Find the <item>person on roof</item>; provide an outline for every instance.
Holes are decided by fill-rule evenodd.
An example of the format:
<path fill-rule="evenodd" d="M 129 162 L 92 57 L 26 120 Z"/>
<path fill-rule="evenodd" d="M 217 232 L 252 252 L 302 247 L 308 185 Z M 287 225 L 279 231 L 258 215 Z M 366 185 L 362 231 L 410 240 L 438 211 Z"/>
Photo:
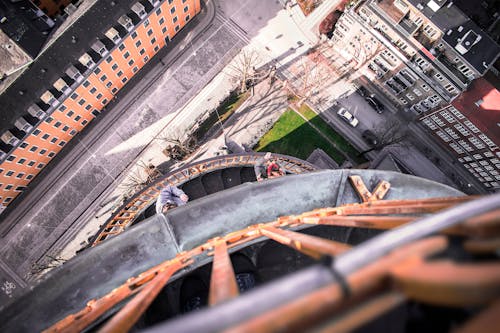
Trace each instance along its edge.
<path fill-rule="evenodd" d="M 170 209 L 179 206 L 185 205 L 189 199 L 187 195 L 180 189 L 175 186 L 168 185 L 162 189 L 158 198 L 156 202 L 156 213 L 158 214 L 167 212 Z"/>
<path fill-rule="evenodd" d="M 285 175 L 285 173 L 284 171 L 275 160 L 270 160 L 267 167 L 267 178 L 271 179 L 272 178 L 276 178 Z"/>
<path fill-rule="evenodd" d="M 261 181 L 265 178 L 267 178 L 267 168 L 268 162 L 272 157 L 271 153 L 267 152 L 264 156 L 262 156 L 256 160 L 256 163 L 254 167 L 254 170 L 257 181 Z"/>

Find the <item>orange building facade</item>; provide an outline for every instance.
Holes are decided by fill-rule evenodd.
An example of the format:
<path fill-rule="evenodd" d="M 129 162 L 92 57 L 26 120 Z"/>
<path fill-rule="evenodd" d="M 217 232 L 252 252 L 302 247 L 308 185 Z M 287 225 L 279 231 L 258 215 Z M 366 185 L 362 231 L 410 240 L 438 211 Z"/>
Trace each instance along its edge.
<path fill-rule="evenodd" d="M 125 12 L 117 21 L 126 31 L 126 34 L 112 27 L 102 33 L 109 39 L 111 47 L 98 40 L 93 45 L 89 45 L 89 52 L 83 53 L 78 60 L 79 64 L 70 65 L 52 85 L 40 97 L 40 101 L 35 101 L 26 111 L 28 117 L 19 117 L 13 130 L 4 131 L 1 136 L 2 142 L 12 148 L 9 152 L 1 151 L 0 178 L 0 213 L 23 191 L 36 176 L 64 147 L 76 134 L 85 128 L 144 65 L 153 57 L 196 15 L 200 12 L 200 0 L 173 0 L 157 1 L 151 0 L 149 10 L 140 1 L 132 5 L 131 10 L 138 23 L 134 24 L 133 20 Z M 27 121 L 29 117 L 39 119 L 37 124 Z M 18 130 L 26 135 L 22 138 L 15 134 Z M 45 111 L 40 105 L 41 104 L 50 106 Z M 96 52 L 99 56 L 99 60 L 95 60 Z"/>
<path fill-rule="evenodd" d="M 63 12 L 65 7 L 73 1 L 71 0 L 33 0 L 33 3 L 48 15 L 49 17 L 53 17 Z"/>

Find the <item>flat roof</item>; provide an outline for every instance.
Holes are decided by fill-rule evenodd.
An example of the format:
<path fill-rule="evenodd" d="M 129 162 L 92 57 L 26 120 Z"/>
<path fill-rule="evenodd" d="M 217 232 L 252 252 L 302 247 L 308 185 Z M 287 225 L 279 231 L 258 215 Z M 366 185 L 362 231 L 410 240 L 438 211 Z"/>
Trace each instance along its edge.
<path fill-rule="evenodd" d="M 443 0 L 439 1 L 433 0 L 408 0 L 411 4 L 417 8 L 440 29 L 444 34 L 442 39 L 452 47 L 459 51 L 464 59 L 480 73 L 484 74 L 488 68 L 499 56 L 500 48 L 495 41 L 469 18 L 456 6 L 452 2 Z M 460 46 L 467 42 L 471 43 L 466 48 Z M 441 5 L 439 9 L 436 4 Z"/>
<path fill-rule="evenodd" d="M 483 78 L 474 80 L 465 92 L 455 99 L 451 104 L 463 114 L 477 127 L 493 141 L 500 146 L 500 127 L 497 125 L 500 124 L 500 92 L 491 84 Z"/>
<path fill-rule="evenodd" d="M 90 47 L 96 40 L 105 38 L 104 33 L 110 28 L 118 25 L 117 21 L 120 15 L 133 13 L 130 8 L 137 0 L 101 1 L 89 0 L 83 4 L 89 3 L 93 4 L 86 7 L 85 13 L 76 12 L 77 18 L 72 25 L 65 27 L 63 32 L 51 40 L 50 44 L 26 70 L 0 96 L 0 104 L 2 108 L 0 115 L 0 134 L 14 126 L 14 122 L 22 115 L 26 115 L 29 106 L 40 100 L 42 93 L 51 88 L 53 83 L 58 79 L 65 76 L 64 71 L 72 64 L 77 64 L 80 56 L 91 49 Z"/>

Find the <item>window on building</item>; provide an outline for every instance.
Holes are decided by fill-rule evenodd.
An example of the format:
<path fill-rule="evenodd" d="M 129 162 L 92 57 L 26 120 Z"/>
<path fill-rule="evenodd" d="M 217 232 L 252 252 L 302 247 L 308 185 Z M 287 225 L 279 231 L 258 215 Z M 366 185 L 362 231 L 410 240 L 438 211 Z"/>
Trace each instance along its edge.
<path fill-rule="evenodd" d="M 53 120 L 53 118 L 49 116 L 45 121 L 46 123 L 50 124 Z"/>
<path fill-rule="evenodd" d="M 73 93 L 70 97 L 71 99 L 76 100 L 78 98 L 78 94 L 77 93 Z"/>
<path fill-rule="evenodd" d="M 106 85 L 107 88 L 110 88 L 112 86 L 112 82 L 108 82 Z"/>
<path fill-rule="evenodd" d="M 146 62 L 150 59 L 148 58 L 150 57 L 146 56 L 143 58 L 144 62 Z"/>
<path fill-rule="evenodd" d="M 63 132 L 65 132 L 69 130 L 69 127 L 68 126 L 64 126 L 62 129 Z"/>
<path fill-rule="evenodd" d="M 20 192 L 26 189 L 26 187 L 24 186 L 20 186 L 16 187 L 15 191 L 18 192 Z"/>
<path fill-rule="evenodd" d="M 63 112 L 68 108 L 64 105 L 63 105 L 59 107 L 59 111 Z"/>
<path fill-rule="evenodd" d="M 28 145 L 28 143 L 24 142 L 22 144 L 21 142 L 20 148 L 24 148 L 23 149 L 27 147 Z"/>
<path fill-rule="evenodd" d="M 144 27 L 145 27 L 149 26 L 150 22 L 149 23 L 149 19 L 147 19 L 144 21 L 144 25 L 143 23 Z"/>
<path fill-rule="evenodd" d="M 35 165 L 36 162 L 32 160 L 33 161 L 30 161 L 27 165 L 31 167 L 34 165 Z"/>
<path fill-rule="evenodd" d="M 8 171 L 7 171 L 5 175 L 8 177 L 12 176 L 14 173 L 14 171 L 10 170 Z"/>
<path fill-rule="evenodd" d="M 98 75 L 101 71 L 101 69 L 100 68 L 96 68 L 94 71 L 94 74 Z"/>
<path fill-rule="evenodd" d="M 100 78 L 100 82 L 101 81 L 103 82 L 107 80 L 107 76 L 106 75 L 102 75 Z"/>
<path fill-rule="evenodd" d="M 153 29 L 149 29 L 147 32 L 147 35 L 150 36 L 153 34 Z"/>
<path fill-rule="evenodd" d="M 44 155 L 47 151 L 46 149 L 41 149 L 39 153 L 40 155 Z"/>
<path fill-rule="evenodd" d="M 26 159 L 24 158 L 20 158 L 17 163 L 17 164 L 21 164 L 21 165 L 25 163 L 26 161 Z"/>
<path fill-rule="evenodd" d="M 123 56 L 126 60 L 130 55 L 130 54 L 128 51 L 124 53 Z"/>
<path fill-rule="evenodd" d="M 7 161 L 12 161 L 17 157 L 14 155 L 9 155 L 11 156 L 7 157 Z"/>
<path fill-rule="evenodd" d="M 85 110 L 89 111 L 92 107 L 92 105 L 88 104 L 87 104 L 85 108 Z"/>
<path fill-rule="evenodd" d="M 35 129 L 32 134 L 32 135 L 36 136 L 40 134 L 42 132 L 38 129 Z"/>
<path fill-rule="evenodd" d="M 106 98 L 104 99 L 103 99 L 101 103 L 103 104 L 101 105 L 106 105 L 108 101 Z"/>
<path fill-rule="evenodd" d="M 38 148 L 37 146 L 32 146 L 29 150 L 29 151 L 34 152 L 35 152 L 39 149 Z"/>
<path fill-rule="evenodd" d="M 180 30 L 180 26 L 178 25 L 176 25 L 174 30 L 177 32 Z"/>
<path fill-rule="evenodd" d="M 41 138 L 44 140 L 48 139 L 50 136 L 49 134 L 44 134 Z"/>
<path fill-rule="evenodd" d="M 77 115 L 79 116 L 76 116 L 74 120 L 78 122 L 81 118 L 81 116 Z"/>
<path fill-rule="evenodd" d="M 27 180 L 31 180 L 34 176 L 33 174 L 28 174 L 26 177 Z"/>
<path fill-rule="evenodd" d="M 58 138 L 57 137 L 53 137 L 51 140 L 52 145 L 53 144 L 57 142 Z"/>
<path fill-rule="evenodd" d="M 188 10 L 188 6 L 185 6 L 183 10 L 185 14 L 187 11 L 188 13 L 189 8 Z"/>
<path fill-rule="evenodd" d="M 62 123 L 58 121 L 53 125 L 55 128 L 59 128 L 62 124 Z"/>
<path fill-rule="evenodd" d="M 186 22 L 190 20 L 190 15 L 187 15 L 185 18 L 185 20 Z"/>
<path fill-rule="evenodd" d="M 150 42 L 151 42 L 152 45 L 156 43 L 156 38 L 152 38 Z"/>
<path fill-rule="evenodd" d="M 17 174 L 16 177 L 16 178 L 20 179 L 24 177 L 25 173 L 21 172 Z"/>
<path fill-rule="evenodd" d="M 125 77 L 124 78 L 123 77 L 121 81 L 123 82 L 121 83 L 126 83 L 128 79 L 129 78 Z"/>
<path fill-rule="evenodd" d="M 172 20 L 173 23 L 176 23 L 178 20 L 177 16 L 175 16 Z"/>
<path fill-rule="evenodd" d="M 69 133 L 69 135 L 73 136 L 78 132 L 76 130 L 72 129 Z"/>
<path fill-rule="evenodd" d="M 118 88 L 114 87 L 113 88 L 111 91 L 114 95 L 118 90 Z"/>
<path fill-rule="evenodd" d="M 154 48 L 154 52 L 158 52 L 159 51 L 159 47 L 157 44 Z"/>
<path fill-rule="evenodd" d="M 132 39 L 135 39 L 137 37 L 137 33 L 135 30 L 134 33 L 133 31 L 131 35 Z"/>
<path fill-rule="evenodd" d="M 118 67 L 119 66 L 115 63 L 114 63 L 111 68 L 113 69 L 111 70 L 116 70 Z"/>
<path fill-rule="evenodd" d="M 123 73 L 120 69 L 119 73 L 118 71 L 116 75 L 119 77 L 120 77 L 124 74 Z"/>
<path fill-rule="evenodd" d="M 145 51 L 145 49 L 141 49 L 139 52 L 140 55 L 144 55 Z"/>
<path fill-rule="evenodd" d="M 163 17 L 159 20 L 159 24 L 162 25 L 165 23 L 165 19 Z"/>
<path fill-rule="evenodd" d="M 128 63 L 129 66 L 132 66 L 134 64 L 134 60 L 132 58 Z"/>
<path fill-rule="evenodd" d="M 78 103 L 80 106 L 83 106 L 85 103 L 86 102 L 85 99 L 80 99 Z"/>
<path fill-rule="evenodd" d="M 125 45 L 124 44 L 120 44 L 119 49 L 121 51 L 123 51 L 125 49 Z"/>
<path fill-rule="evenodd" d="M 84 126 L 89 122 L 86 120 L 84 120 L 80 123 Z"/>
<path fill-rule="evenodd" d="M 162 31 L 162 34 L 165 34 L 167 31 L 167 27 L 163 27 L 161 31 Z"/>
<path fill-rule="evenodd" d="M 38 169 L 42 169 L 45 165 L 44 163 L 39 163 L 36 168 Z"/>
<path fill-rule="evenodd" d="M 138 71 L 138 67 L 136 66 L 134 66 L 133 70 L 132 68 L 133 73 L 136 73 Z"/>
<path fill-rule="evenodd" d="M 90 83 L 87 79 L 86 81 L 84 81 L 82 85 L 85 87 L 87 87 L 91 84 Z"/>
<path fill-rule="evenodd" d="M 93 94 L 98 90 L 94 87 L 90 89 L 90 93 Z"/>
<path fill-rule="evenodd" d="M 63 140 L 59 142 L 58 146 L 64 147 L 63 146 L 67 143 Z"/>
<path fill-rule="evenodd" d="M 176 10 L 175 7 L 172 7 L 170 11 L 172 15 L 173 14 L 174 14 Z"/>
<path fill-rule="evenodd" d="M 14 197 L 7 197 L 6 199 L 5 197 L 4 203 L 6 203 L 10 202 L 13 198 Z"/>
<path fill-rule="evenodd" d="M 96 95 L 96 99 L 100 99 L 104 96 L 100 93 Z"/>
<path fill-rule="evenodd" d="M 111 63 L 113 59 L 112 56 L 108 56 L 106 59 L 107 64 L 108 63 Z"/>

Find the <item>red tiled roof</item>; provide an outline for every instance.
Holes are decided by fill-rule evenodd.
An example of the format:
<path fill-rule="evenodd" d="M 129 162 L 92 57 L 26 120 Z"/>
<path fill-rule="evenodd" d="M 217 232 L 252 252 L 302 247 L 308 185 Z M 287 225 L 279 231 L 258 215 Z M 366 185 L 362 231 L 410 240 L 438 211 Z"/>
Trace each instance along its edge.
<path fill-rule="evenodd" d="M 472 82 L 469 88 L 458 97 L 451 104 L 457 109 L 493 141 L 500 146 L 500 116 L 500 92 L 486 80 L 481 78 Z"/>

